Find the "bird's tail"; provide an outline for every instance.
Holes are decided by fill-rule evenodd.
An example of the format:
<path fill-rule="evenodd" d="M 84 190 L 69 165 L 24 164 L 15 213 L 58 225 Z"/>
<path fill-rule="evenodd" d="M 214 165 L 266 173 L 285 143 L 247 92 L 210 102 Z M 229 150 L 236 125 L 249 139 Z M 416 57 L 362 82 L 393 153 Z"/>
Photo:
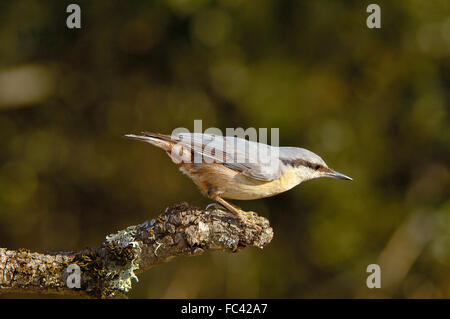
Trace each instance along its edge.
<path fill-rule="evenodd" d="M 124 137 L 138 140 L 146 142 L 158 147 L 166 151 L 170 151 L 174 143 L 176 142 L 171 136 L 158 133 L 144 132 L 142 132 L 143 135 L 126 134 Z"/>

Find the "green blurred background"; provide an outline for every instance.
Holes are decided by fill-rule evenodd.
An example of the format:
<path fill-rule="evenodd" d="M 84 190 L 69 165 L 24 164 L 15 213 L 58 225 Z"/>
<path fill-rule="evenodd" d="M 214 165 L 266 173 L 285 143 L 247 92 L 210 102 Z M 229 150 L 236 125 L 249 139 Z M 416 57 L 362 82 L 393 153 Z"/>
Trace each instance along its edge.
<path fill-rule="evenodd" d="M 131 293 L 132 298 L 234 297 L 257 298 L 367 298 L 389 297 L 411 298 L 450 297 L 450 107 L 450 2 L 446 0 L 363 1 L 191 0 L 143 1 L 76 1 L 82 12 L 82 29 L 70 31 L 66 26 L 68 1 L 15 1 L 2 1 L 0 11 L 0 246 L 15 249 L 25 247 L 34 251 L 73 250 L 99 245 L 107 234 L 155 217 L 171 204 L 183 201 L 202 207 L 210 203 L 176 167 L 163 152 L 151 146 L 122 138 L 123 134 L 146 130 L 167 133 L 180 126 L 193 130 L 194 119 L 203 119 L 203 127 L 280 128 L 280 145 L 305 147 L 322 156 L 330 166 L 354 178 L 354 183 L 328 179 L 313 180 L 273 198 L 235 203 L 269 218 L 276 234 L 272 243 L 263 250 L 249 248 L 237 254 L 215 252 L 198 257 L 177 259 L 140 275 Z M 374 1 L 381 6 L 382 29 L 366 28 L 366 6 Z M 366 266 L 375 263 L 381 265 L 381 289 L 366 288 Z"/>

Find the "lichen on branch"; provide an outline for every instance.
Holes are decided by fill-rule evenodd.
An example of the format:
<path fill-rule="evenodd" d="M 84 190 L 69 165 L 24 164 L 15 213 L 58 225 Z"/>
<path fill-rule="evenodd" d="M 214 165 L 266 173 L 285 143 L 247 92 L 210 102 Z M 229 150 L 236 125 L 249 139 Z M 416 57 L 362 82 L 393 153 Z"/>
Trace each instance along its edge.
<path fill-rule="evenodd" d="M 125 297 L 132 287 L 133 281 L 138 281 L 137 274 L 148 270 L 154 266 L 168 261 L 177 256 L 197 256 L 208 250 L 220 250 L 236 252 L 247 246 L 253 246 L 262 248 L 270 242 L 273 236 L 273 232 L 268 220 L 252 212 L 242 213 L 242 218 L 238 219 L 231 213 L 219 209 L 204 210 L 191 206 L 186 203 L 180 203 L 167 208 L 165 212 L 156 218 L 138 225 L 128 227 L 113 234 L 108 235 L 100 247 L 92 248 L 76 252 L 34 253 L 24 250 L 8 250 L 0 247 L 0 293 L 12 292 L 31 293 L 48 293 L 68 295 L 76 295 L 97 298 Z M 68 288 L 67 281 L 71 273 L 66 270 L 70 264 L 79 266 L 81 276 L 80 287 Z"/>

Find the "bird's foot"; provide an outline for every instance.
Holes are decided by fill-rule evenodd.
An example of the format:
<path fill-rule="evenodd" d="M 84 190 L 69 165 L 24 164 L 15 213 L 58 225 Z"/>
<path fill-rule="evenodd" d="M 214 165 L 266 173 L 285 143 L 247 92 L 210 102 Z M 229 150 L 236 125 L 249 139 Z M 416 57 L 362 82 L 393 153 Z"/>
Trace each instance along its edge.
<path fill-rule="evenodd" d="M 257 213 L 256 213 L 252 211 L 246 211 L 234 205 L 233 204 L 233 209 L 231 209 L 227 208 L 228 212 L 229 210 L 235 218 L 242 222 L 249 223 L 256 221 L 258 217 Z"/>
<path fill-rule="evenodd" d="M 233 217 L 238 220 L 242 222 L 251 220 L 255 216 L 257 216 L 257 214 L 253 212 L 249 211 L 245 211 L 239 207 L 226 201 L 223 200 L 219 201 L 220 205 L 224 207 L 226 211 L 230 212 Z"/>
<path fill-rule="evenodd" d="M 224 205 L 217 202 L 209 204 L 205 208 L 205 210 L 209 210 L 213 211 L 218 210 L 223 211 L 229 213 L 229 215 L 240 220 L 242 220 L 243 215 L 247 214 L 249 214 L 238 207 L 227 202 L 230 205 Z"/>
<path fill-rule="evenodd" d="M 253 216 L 258 216 L 253 212 L 247 212 L 243 210 L 239 207 L 233 204 L 232 204 L 220 197 L 220 195 L 213 192 L 217 192 L 218 191 L 214 189 L 210 189 L 209 191 L 208 189 L 208 195 L 210 198 L 215 200 L 216 202 L 211 204 L 206 207 L 206 209 L 214 208 L 216 210 L 226 211 L 230 212 L 232 216 L 236 219 L 240 221 L 248 220 L 253 218 Z"/>

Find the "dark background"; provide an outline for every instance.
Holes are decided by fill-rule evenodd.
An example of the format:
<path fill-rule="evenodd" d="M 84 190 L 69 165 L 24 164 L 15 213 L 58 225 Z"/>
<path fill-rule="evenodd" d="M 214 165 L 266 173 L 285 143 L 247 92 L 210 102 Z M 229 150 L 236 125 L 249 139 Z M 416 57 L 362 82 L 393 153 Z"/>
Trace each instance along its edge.
<path fill-rule="evenodd" d="M 155 217 L 171 204 L 182 201 L 203 207 L 210 203 L 161 151 L 151 146 L 122 138 L 123 134 L 146 130 L 170 133 L 179 126 L 193 130 L 194 119 L 203 119 L 203 127 L 280 128 L 280 145 L 305 147 L 320 155 L 332 167 L 356 179 L 352 182 L 324 179 L 313 180 L 273 198 L 235 203 L 269 218 L 276 234 L 272 243 L 262 251 L 251 247 L 238 254 L 210 253 L 200 257 L 176 259 L 139 276 L 139 283 L 134 283 L 131 297 L 138 298 L 309 298 L 390 297 L 413 298 L 450 297 L 450 127 L 449 123 L 450 79 L 450 2 L 446 0 L 375 1 L 381 6 L 382 29 L 366 28 L 366 6 L 374 1 L 180 0 L 154 1 L 77 1 L 82 11 L 82 29 L 70 31 L 66 26 L 68 1 L 1 1 L 0 19 L 0 246 L 15 249 L 25 247 L 34 251 L 79 249 L 99 245 L 108 234 Z M 366 288 L 366 266 L 375 263 L 381 266 L 382 289 Z"/>

